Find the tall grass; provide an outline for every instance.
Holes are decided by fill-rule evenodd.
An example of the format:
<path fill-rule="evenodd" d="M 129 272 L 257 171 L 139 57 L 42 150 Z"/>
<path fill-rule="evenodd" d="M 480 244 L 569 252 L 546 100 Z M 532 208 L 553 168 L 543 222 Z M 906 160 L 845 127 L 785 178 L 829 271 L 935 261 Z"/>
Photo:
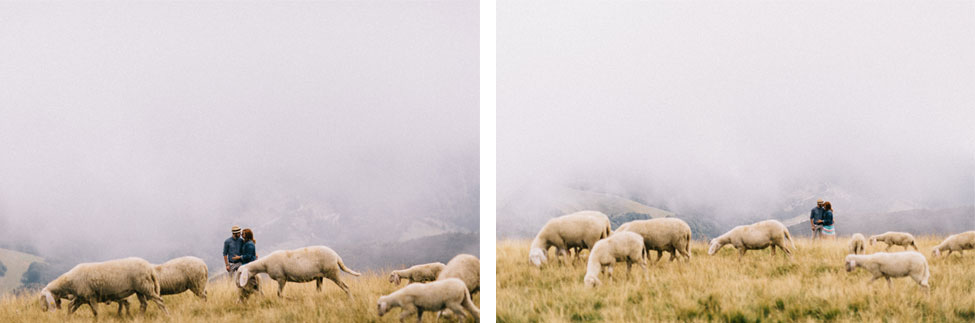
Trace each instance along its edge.
<path fill-rule="evenodd" d="M 645 271 L 635 265 L 631 278 L 625 278 L 625 265 L 617 264 L 613 281 L 602 275 L 603 285 L 592 290 L 584 287 L 585 263 L 579 262 L 572 266 L 562 266 L 552 262 L 538 269 L 528 263 L 529 242 L 522 240 L 499 241 L 497 249 L 497 322 L 583 322 L 594 321 L 627 322 L 685 321 L 751 322 L 776 321 L 792 322 L 833 321 L 847 322 L 860 321 L 919 322 L 975 321 L 975 251 L 960 257 L 956 253 L 948 259 L 932 259 L 930 251 L 943 237 L 922 237 L 917 242 L 931 265 L 930 294 L 925 294 L 911 278 L 895 279 L 891 290 L 882 279 L 868 284 L 871 276 L 861 268 L 849 273 L 844 270 L 843 259 L 847 253 L 847 239 L 817 242 L 803 239 L 796 239 L 798 250 L 792 259 L 787 259 L 780 250 L 773 258 L 769 250 L 749 251 L 739 264 L 735 250 L 727 246 L 712 257 L 707 255 L 705 242 L 695 241 L 692 245 L 692 258 L 689 263 L 668 262 L 669 254 L 664 253 L 664 260 Z M 868 248 L 867 253 L 883 251 L 876 245 Z M 902 247 L 894 247 L 891 251 L 901 251 Z"/>
<path fill-rule="evenodd" d="M 156 321 L 179 322 L 397 322 L 401 310 L 395 309 L 381 318 L 377 316 L 376 301 L 379 296 L 388 294 L 406 285 L 395 286 L 387 281 L 387 275 L 373 272 L 365 272 L 360 278 L 342 274 L 341 279 L 349 285 L 353 296 L 352 301 L 331 281 L 325 280 L 321 292 L 315 290 L 315 283 L 288 283 L 284 291 L 284 300 L 276 296 L 277 284 L 263 276 L 262 285 L 263 295 L 252 295 L 245 304 L 237 304 L 238 290 L 229 280 L 211 281 L 208 285 L 208 298 L 206 302 L 194 296 L 191 292 L 163 297 L 165 303 L 170 312 L 169 316 L 164 315 L 151 301 L 145 316 L 138 312 L 139 303 L 134 296 L 128 298 L 132 308 L 132 318 L 121 318 L 116 315 L 117 305 L 99 304 L 98 322 L 137 322 Z M 62 304 L 62 310 L 53 313 L 42 312 L 38 293 L 0 296 L 0 322 L 92 322 L 93 315 L 86 305 L 73 314 L 67 314 L 66 302 Z M 424 321 L 433 322 L 436 315 L 428 312 L 424 317 Z M 480 304 L 478 293 L 473 298 L 475 304 Z"/>

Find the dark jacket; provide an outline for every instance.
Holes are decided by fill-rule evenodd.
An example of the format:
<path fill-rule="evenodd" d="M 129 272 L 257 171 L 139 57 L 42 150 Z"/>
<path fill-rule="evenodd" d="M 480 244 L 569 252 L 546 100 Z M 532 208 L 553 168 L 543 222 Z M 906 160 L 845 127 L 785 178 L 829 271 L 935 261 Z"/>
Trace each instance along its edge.
<path fill-rule="evenodd" d="M 256 252 L 256 247 L 253 241 L 248 241 L 243 244 L 241 255 L 241 260 L 242 264 L 246 264 L 253 261 L 257 259 Z"/>
<path fill-rule="evenodd" d="M 227 257 L 229 263 L 234 263 L 241 261 L 232 259 L 236 256 L 241 255 L 241 251 L 243 244 L 243 238 L 238 238 L 231 237 L 225 240 L 223 250 L 223 255 Z"/>
<path fill-rule="evenodd" d="M 823 225 L 829 226 L 833 225 L 833 212 L 830 210 L 828 210 L 823 213 Z"/>
<path fill-rule="evenodd" d="M 817 206 L 811 210 L 811 214 L 810 219 L 814 221 L 812 222 L 815 224 L 823 224 L 818 222 L 822 220 L 825 214 L 825 209 L 821 207 Z"/>

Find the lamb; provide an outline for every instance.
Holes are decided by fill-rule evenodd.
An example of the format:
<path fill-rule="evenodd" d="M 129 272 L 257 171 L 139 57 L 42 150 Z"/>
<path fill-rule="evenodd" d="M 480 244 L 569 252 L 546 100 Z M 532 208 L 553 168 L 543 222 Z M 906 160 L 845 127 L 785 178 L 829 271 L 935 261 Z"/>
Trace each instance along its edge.
<path fill-rule="evenodd" d="M 548 248 L 555 247 L 557 254 L 563 257 L 563 263 L 569 254 L 569 250 L 576 250 L 576 256 L 582 249 L 590 249 L 598 240 L 608 237 L 612 232 L 609 220 L 606 215 L 596 211 L 583 211 L 550 219 L 543 227 L 532 242 L 529 257 L 530 262 L 538 268 L 547 261 Z"/>
<path fill-rule="evenodd" d="M 162 311 L 168 315 L 168 311 L 159 295 L 160 289 L 158 278 L 151 264 L 140 258 L 127 258 L 96 263 L 86 263 L 80 264 L 52 281 L 41 291 L 42 307 L 44 311 L 60 309 L 60 298 L 73 298 L 68 313 L 72 313 L 84 304 L 88 304 L 94 316 L 97 316 L 96 304 L 102 302 L 119 302 L 119 314 L 123 305 L 127 308 L 128 302 L 123 300 L 133 294 L 139 295 L 142 312 L 145 313 L 147 305 L 145 300 L 152 300 Z"/>
<path fill-rule="evenodd" d="M 468 312 L 475 320 L 479 320 L 479 310 L 474 304 L 465 282 L 456 278 L 448 278 L 428 283 L 413 283 L 388 295 L 382 296 L 377 300 L 378 315 L 381 317 L 395 307 L 402 307 L 400 321 L 404 322 L 407 318 L 415 313 L 417 317 L 417 322 L 421 322 L 424 311 L 440 311 L 448 309 L 455 313 L 463 313 Z"/>
<path fill-rule="evenodd" d="M 160 285 L 160 295 L 169 295 L 178 294 L 190 290 L 198 297 L 206 301 L 207 297 L 206 288 L 208 277 L 208 271 L 207 266 L 203 260 L 196 257 L 188 256 L 170 260 L 160 265 L 153 266 L 155 271 Z"/>
<path fill-rule="evenodd" d="M 793 249 L 795 249 L 795 245 L 788 230 L 781 222 L 774 220 L 767 220 L 749 225 L 742 225 L 734 227 L 733 229 L 710 241 L 709 246 L 708 254 L 713 255 L 725 245 L 730 244 L 734 246 L 739 252 L 739 262 L 747 250 L 758 249 L 763 249 L 771 246 L 773 257 L 775 254 L 775 246 L 780 247 L 790 258 L 792 252 L 785 244 L 785 240 L 789 241 Z"/>
<path fill-rule="evenodd" d="M 632 232 L 622 231 L 618 231 L 607 238 L 597 242 L 590 253 L 587 266 L 587 270 L 584 278 L 584 282 L 587 287 L 594 287 L 600 285 L 601 283 L 598 277 L 601 272 L 605 270 L 610 277 L 612 277 L 613 265 L 619 260 L 624 260 L 627 264 L 627 275 L 629 276 L 632 263 L 637 262 L 646 270 L 646 255 L 647 251 L 644 247 L 644 238 L 638 234 Z"/>
<path fill-rule="evenodd" d="M 857 267 L 861 267 L 870 272 L 873 276 L 870 282 L 883 277 L 887 280 L 889 288 L 893 288 L 891 278 L 895 278 L 909 276 L 927 291 L 930 287 L 928 281 L 930 274 L 927 261 L 921 253 L 914 251 L 905 251 L 892 253 L 882 252 L 866 255 L 846 255 L 845 262 L 847 272 L 851 272 Z"/>
<path fill-rule="evenodd" d="M 300 283 L 314 281 L 316 282 L 316 290 L 320 291 L 324 277 L 331 280 L 346 293 L 348 297 L 352 297 L 348 286 L 339 279 L 339 270 L 355 276 L 362 275 L 346 267 L 341 258 L 336 252 L 325 246 L 310 246 L 293 250 L 279 250 L 254 261 L 239 267 L 236 283 L 241 292 L 239 301 L 243 301 L 251 293 L 246 286 L 257 286 L 250 280 L 256 280 L 254 277 L 261 273 L 265 273 L 279 284 L 278 296 L 283 297 L 282 292 L 287 282 L 296 282 Z"/>
<path fill-rule="evenodd" d="M 479 284 L 480 280 L 479 273 L 480 266 L 479 259 L 473 255 L 465 254 L 459 254 L 450 260 L 437 277 L 437 281 L 453 278 L 457 278 L 464 282 L 471 294 L 476 294 L 479 290 Z"/>
<path fill-rule="evenodd" d="M 915 243 L 915 240 L 912 234 L 901 232 L 889 232 L 877 235 L 870 236 L 870 244 L 871 246 L 878 241 L 886 243 L 888 247 L 884 250 L 888 252 L 893 245 L 898 245 L 902 246 L 907 250 L 909 246 L 914 248 L 916 252 L 918 249 Z"/>
<path fill-rule="evenodd" d="M 865 250 L 866 240 L 863 235 L 859 233 L 855 233 L 851 238 L 849 245 L 849 250 L 851 254 L 865 254 Z"/>
<path fill-rule="evenodd" d="M 440 272 L 444 269 L 445 265 L 439 262 L 416 265 L 406 269 L 392 271 L 389 278 L 389 281 L 398 285 L 404 278 L 409 280 L 409 283 L 433 281 L 436 280 Z"/>
<path fill-rule="evenodd" d="M 945 257 L 949 256 L 954 251 L 958 251 L 963 256 L 964 250 L 975 249 L 975 231 L 967 231 L 959 234 L 951 235 L 938 245 L 933 248 L 932 253 L 935 257 L 940 256 L 942 252 L 947 250 L 948 252 Z"/>
<path fill-rule="evenodd" d="M 641 220 L 628 222 L 617 228 L 616 232 L 625 231 L 633 232 L 642 236 L 647 251 L 652 250 L 657 250 L 657 263 L 661 260 L 664 251 L 671 253 L 670 261 L 677 259 L 678 253 L 689 261 L 691 256 L 690 250 L 691 230 L 688 224 L 682 220 L 675 218 L 662 218 L 658 219 Z"/>

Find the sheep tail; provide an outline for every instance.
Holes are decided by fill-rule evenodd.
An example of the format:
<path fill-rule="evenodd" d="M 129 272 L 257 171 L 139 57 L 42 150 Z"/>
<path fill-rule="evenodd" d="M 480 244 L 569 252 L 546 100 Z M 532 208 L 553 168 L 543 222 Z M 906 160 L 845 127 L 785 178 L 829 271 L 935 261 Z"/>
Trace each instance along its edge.
<path fill-rule="evenodd" d="M 684 249 L 685 250 L 687 259 L 690 260 L 691 256 L 691 251 L 690 247 L 691 235 L 690 233 L 685 234 Z"/>
<path fill-rule="evenodd" d="M 790 243 L 793 250 L 798 250 L 791 236 L 790 232 L 786 229 L 784 232 L 785 237 L 789 240 Z"/>
<path fill-rule="evenodd" d="M 338 265 L 341 270 L 354 276 L 360 276 L 361 274 L 352 270 L 347 267 L 346 266 L 340 257 L 337 262 Z"/>
<path fill-rule="evenodd" d="M 479 310 L 475 305 L 472 300 L 470 292 L 465 291 L 465 297 L 462 304 L 464 308 L 468 310 L 476 320 L 478 320 L 480 315 Z"/>

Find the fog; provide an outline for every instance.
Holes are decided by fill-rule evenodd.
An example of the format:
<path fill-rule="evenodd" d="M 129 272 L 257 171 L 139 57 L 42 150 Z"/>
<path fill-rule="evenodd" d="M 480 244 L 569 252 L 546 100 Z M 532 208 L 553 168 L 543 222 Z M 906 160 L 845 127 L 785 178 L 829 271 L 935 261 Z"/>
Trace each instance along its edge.
<path fill-rule="evenodd" d="M 970 2 L 818 2 L 568 3 L 504 1 L 498 11 L 498 237 L 532 235 L 546 218 L 556 215 L 550 202 L 562 187 L 613 194 L 684 215 L 695 214 L 727 226 L 773 215 L 791 207 L 807 213 L 817 197 L 833 201 L 838 217 L 855 213 L 963 207 L 975 205 L 975 90 L 975 6 Z M 975 229 L 975 214 L 967 210 L 968 218 L 960 227 Z"/>
<path fill-rule="evenodd" d="M 55 4 L 0 3 L 0 243 L 29 246 L 50 260 L 94 261 L 136 255 L 156 262 L 189 253 L 206 259 L 212 270 L 222 268 L 221 249 L 232 225 L 254 228 L 259 254 L 311 244 L 326 244 L 341 252 L 379 250 L 382 244 L 452 233 L 476 235 L 456 247 L 476 250 L 478 214 L 478 20 L 477 2 L 363 2 L 246 4 L 208 3 Z M 397 263 L 368 262 L 354 254 L 342 254 L 348 263 L 364 268 Z"/>

